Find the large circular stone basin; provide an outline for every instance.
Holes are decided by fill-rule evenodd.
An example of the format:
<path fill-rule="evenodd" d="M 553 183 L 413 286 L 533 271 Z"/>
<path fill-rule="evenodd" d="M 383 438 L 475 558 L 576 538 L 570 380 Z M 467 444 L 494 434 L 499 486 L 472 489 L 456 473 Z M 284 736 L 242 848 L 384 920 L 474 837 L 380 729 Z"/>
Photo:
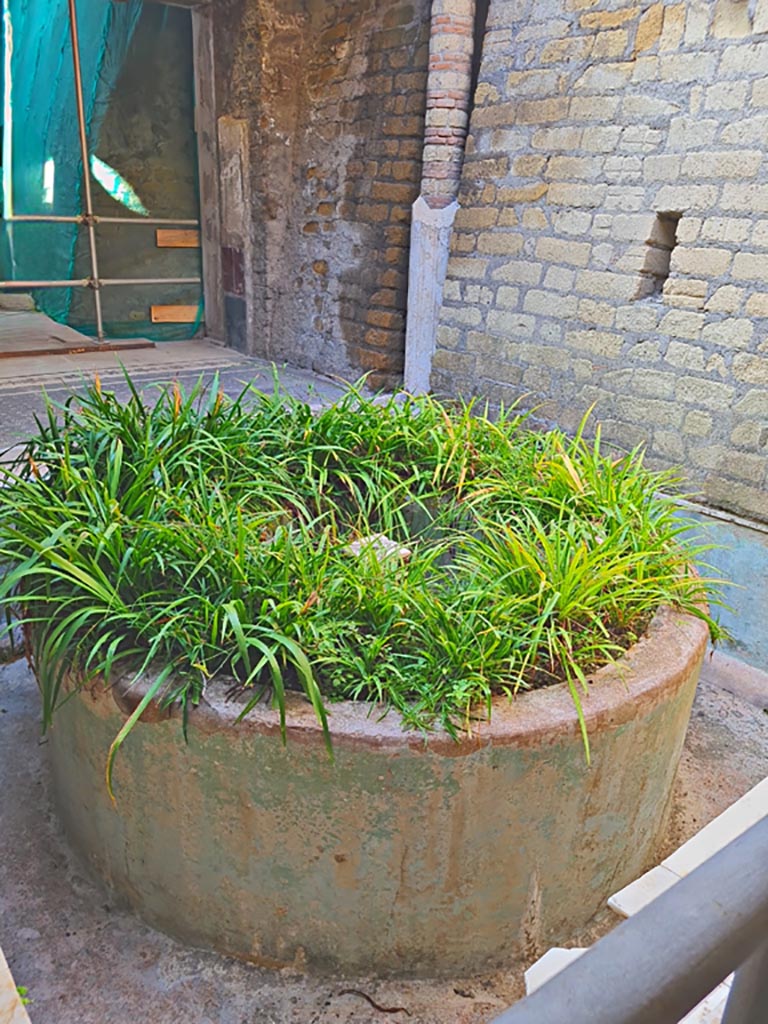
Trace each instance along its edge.
<path fill-rule="evenodd" d="M 414 976 L 476 973 L 564 940 L 603 906 L 607 897 L 651 866 L 663 828 L 708 634 L 702 621 L 663 608 L 645 638 L 620 661 L 596 673 L 583 703 L 592 747 L 592 766 L 587 765 L 574 706 L 565 685 L 496 700 L 492 718 L 458 743 L 446 735 L 403 732 L 397 716 L 351 702 L 333 706 L 330 720 L 336 761 L 331 763 L 312 710 L 298 695 L 290 703 L 287 747 L 281 742 L 277 714 L 263 706 L 236 724 L 239 706 L 227 701 L 225 684 L 210 686 L 205 703 L 191 714 L 185 743 L 179 715 L 149 710 L 121 749 L 115 771 L 116 806 L 107 793 L 104 774 L 107 749 L 141 690 L 95 686 L 78 693 L 59 710 L 51 735 L 55 801 L 71 842 L 104 881 L 148 923 L 186 942 L 262 964 L 326 972 Z"/>

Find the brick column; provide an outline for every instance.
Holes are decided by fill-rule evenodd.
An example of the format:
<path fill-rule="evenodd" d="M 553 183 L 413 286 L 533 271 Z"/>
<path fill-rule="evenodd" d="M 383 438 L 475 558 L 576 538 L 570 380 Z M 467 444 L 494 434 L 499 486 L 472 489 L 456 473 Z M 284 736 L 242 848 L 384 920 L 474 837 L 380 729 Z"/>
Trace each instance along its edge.
<path fill-rule="evenodd" d="M 432 0 L 431 31 L 422 180 L 422 194 L 430 208 L 447 207 L 457 197 L 468 127 L 476 0 Z"/>
<path fill-rule="evenodd" d="M 404 384 L 411 393 L 422 393 L 429 390 L 432 359 L 446 274 L 453 224 L 458 207 L 457 199 L 468 127 L 474 39 L 476 0 L 432 0 L 431 31 L 421 193 L 413 207 L 411 233 Z"/>

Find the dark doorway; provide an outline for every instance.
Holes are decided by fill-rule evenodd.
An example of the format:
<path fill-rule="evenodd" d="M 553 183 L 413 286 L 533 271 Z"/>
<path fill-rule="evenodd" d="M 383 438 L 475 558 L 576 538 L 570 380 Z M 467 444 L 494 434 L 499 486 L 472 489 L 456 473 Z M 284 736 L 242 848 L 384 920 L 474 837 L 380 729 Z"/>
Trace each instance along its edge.
<path fill-rule="evenodd" d="M 164 279 L 158 284 L 106 286 L 102 293 L 105 330 L 108 337 L 148 336 L 157 340 L 190 337 L 200 328 L 203 320 L 202 285 L 174 283 L 182 279 L 201 279 L 200 231 L 189 227 L 178 229 L 141 224 L 144 216 L 195 221 L 200 219 L 194 101 L 194 66 L 191 12 L 180 7 L 151 3 L 144 6 L 107 107 L 92 156 L 98 161 L 91 168 L 95 214 L 100 217 L 135 215 L 135 223 L 98 225 L 99 276 L 106 279 Z M 92 300 L 87 291 L 74 291 L 68 323 L 87 329 L 93 322 Z M 76 254 L 76 276 L 88 276 L 88 241 L 81 231 Z"/>

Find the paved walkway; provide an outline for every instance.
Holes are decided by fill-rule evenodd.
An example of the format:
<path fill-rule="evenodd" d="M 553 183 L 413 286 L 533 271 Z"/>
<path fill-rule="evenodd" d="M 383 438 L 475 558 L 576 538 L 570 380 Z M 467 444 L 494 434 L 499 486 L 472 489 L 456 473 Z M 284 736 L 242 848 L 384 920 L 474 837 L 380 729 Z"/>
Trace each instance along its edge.
<path fill-rule="evenodd" d="M 43 388 L 52 399 L 60 401 L 97 373 L 105 386 L 127 396 L 123 368 L 144 388 L 177 380 L 189 387 L 202 377 L 209 381 L 216 372 L 220 373 L 221 386 L 231 396 L 237 395 L 246 384 L 253 383 L 258 389 L 271 390 L 273 383 L 273 365 L 263 360 L 249 357 L 209 341 L 162 342 L 150 349 L 37 356 L 22 356 L 0 359 L 0 451 L 22 442 L 34 429 L 34 414 L 44 410 Z M 282 386 L 293 395 L 314 404 L 333 399 L 342 392 L 342 384 L 306 371 L 281 367 L 278 372 Z"/>

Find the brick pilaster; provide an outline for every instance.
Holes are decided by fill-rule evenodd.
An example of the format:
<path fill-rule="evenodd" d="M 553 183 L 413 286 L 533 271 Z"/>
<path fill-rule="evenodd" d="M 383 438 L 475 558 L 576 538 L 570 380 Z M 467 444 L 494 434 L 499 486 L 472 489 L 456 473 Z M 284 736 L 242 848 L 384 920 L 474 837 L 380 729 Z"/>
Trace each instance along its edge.
<path fill-rule="evenodd" d="M 422 194 L 429 205 L 435 208 L 449 205 L 457 195 L 461 175 L 469 112 L 476 0 L 432 0 L 431 30 L 422 180 Z"/>

